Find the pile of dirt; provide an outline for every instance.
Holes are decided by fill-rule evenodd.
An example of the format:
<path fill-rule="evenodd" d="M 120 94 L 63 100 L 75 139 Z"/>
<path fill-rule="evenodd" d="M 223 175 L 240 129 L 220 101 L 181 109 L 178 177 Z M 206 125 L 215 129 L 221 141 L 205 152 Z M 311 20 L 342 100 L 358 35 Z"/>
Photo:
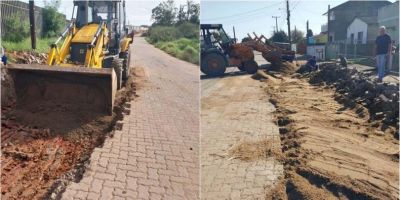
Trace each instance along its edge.
<path fill-rule="evenodd" d="M 275 116 L 279 129 L 282 146 L 283 160 L 285 176 L 281 184 L 277 184 L 276 192 L 267 194 L 268 199 L 397 199 L 399 193 L 398 186 L 399 182 L 398 175 L 398 140 L 392 136 L 396 130 L 389 126 L 383 134 L 379 134 L 382 124 L 374 125 L 369 119 L 369 109 L 363 110 L 365 115 L 359 115 L 359 109 L 364 105 L 360 105 L 352 108 L 334 99 L 337 95 L 336 89 L 322 84 L 310 84 L 307 78 L 300 79 L 285 75 L 273 81 L 265 80 L 268 85 L 264 88 L 271 98 L 270 102 L 274 104 L 276 108 Z"/>
<path fill-rule="evenodd" d="M 1 150 L 3 154 L 1 158 L 2 180 L 1 178 L 2 190 L 1 197 L 5 199 L 50 199 L 59 198 L 70 180 L 78 181 L 84 172 L 84 167 L 88 160 L 93 149 L 102 145 L 105 139 L 116 128 L 117 121 L 122 119 L 124 113 L 129 114 L 125 104 L 131 100 L 134 96 L 136 84 L 132 75 L 127 81 L 125 88 L 121 89 L 116 95 L 115 103 L 113 112 L 111 116 L 107 116 L 89 109 L 81 108 L 77 113 L 77 109 L 73 109 L 61 103 L 57 106 L 51 108 L 44 105 L 40 106 L 35 109 L 24 110 L 15 105 L 15 100 L 8 101 L 13 103 L 7 104 L 2 104 L 2 108 Z"/>
<path fill-rule="evenodd" d="M 279 142 L 273 140 L 268 138 L 263 138 L 265 139 L 257 140 L 243 140 L 239 141 L 231 147 L 228 151 L 228 155 L 229 159 L 239 159 L 243 161 L 251 161 L 273 157 L 277 158 L 281 157 L 281 152 L 280 147 L 276 145 L 274 147 L 274 144 L 279 144 Z"/>
<path fill-rule="evenodd" d="M 283 74 L 293 74 L 297 69 L 298 68 L 295 63 L 285 61 L 283 62 L 271 65 L 269 69 L 268 67 L 268 71 L 272 71 L 279 72 Z"/>
<path fill-rule="evenodd" d="M 15 95 L 14 83 L 10 74 L 8 74 L 6 69 L 4 65 L 1 65 L 1 104 L 7 106 L 15 103 L 16 93 Z"/>
<path fill-rule="evenodd" d="M 391 83 L 380 83 L 371 80 L 369 75 L 358 71 L 355 69 L 351 69 L 333 64 L 324 64 L 320 66 L 320 70 L 314 72 L 309 75 L 310 79 L 310 83 L 315 84 L 321 84 L 321 83 L 332 86 L 336 89 L 337 94 L 335 97 L 336 100 L 350 108 L 355 108 L 360 115 L 366 114 L 364 108 L 368 109 L 369 117 L 369 121 L 378 121 L 381 126 L 381 131 L 385 131 L 388 126 L 396 127 L 396 138 L 398 138 L 399 106 L 399 84 Z"/>

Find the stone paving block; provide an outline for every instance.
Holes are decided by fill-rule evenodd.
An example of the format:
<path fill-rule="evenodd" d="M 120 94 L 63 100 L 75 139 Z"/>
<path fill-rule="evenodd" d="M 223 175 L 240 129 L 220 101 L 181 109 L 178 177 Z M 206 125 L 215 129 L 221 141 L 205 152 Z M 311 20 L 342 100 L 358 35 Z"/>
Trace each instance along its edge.
<path fill-rule="evenodd" d="M 144 67 L 145 77 L 134 77 L 142 80 L 136 92 L 137 96 L 133 101 L 126 103 L 130 111 L 130 115 L 124 114 L 123 120 L 119 121 L 122 125 L 122 129 L 113 131 L 113 137 L 107 138 L 102 147 L 95 148 L 90 159 L 91 163 L 86 170 L 83 181 L 75 184 L 70 184 L 61 199 L 72 199 L 84 184 L 88 184 L 88 191 L 87 198 L 108 200 L 121 198 L 126 199 L 198 199 L 199 193 L 198 189 L 199 183 L 199 156 L 198 152 L 199 146 L 199 70 L 197 66 L 175 59 L 146 43 L 143 38 L 135 38 L 135 42 L 131 50 L 134 59 L 135 67 Z M 192 186 L 192 190 L 184 191 L 182 183 Z M 175 182 L 170 180 L 173 175 Z M 126 195 L 122 192 L 126 190 Z"/>
<path fill-rule="evenodd" d="M 266 191 L 264 187 L 274 183 L 279 176 L 283 175 L 283 171 L 275 170 L 275 168 L 283 168 L 281 163 L 272 158 L 249 161 L 242 161 L 238 159 L 229 159 L 228 152 L 234 145 L 243 140 L 248 141 L 255 141 L 263 139 L 271 139 L 274 145 L 280 147 L 280 141 L 278 129 L 273 122 L 273 106 L 268 102 L 268 98 L 262 88 L 262 83 L 252 79 L 249 75 L 234 77 L 224 77 L 223 79 L 213 80 L 212 90 L 208 88 L 202 88 L 202 92 L 208 90 L 202 97 L 202 104 L 207 105 L 202 107 L 201 114 L 201 193 L 202 199 L 264 199 Z M 207 80 L 204 82 L 207 87 Z"/>

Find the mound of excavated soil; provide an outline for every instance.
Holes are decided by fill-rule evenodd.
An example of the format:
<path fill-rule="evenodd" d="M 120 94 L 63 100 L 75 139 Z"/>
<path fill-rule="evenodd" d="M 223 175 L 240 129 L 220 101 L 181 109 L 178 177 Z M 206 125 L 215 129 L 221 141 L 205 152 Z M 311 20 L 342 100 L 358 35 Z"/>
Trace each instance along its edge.
<path fill-rule="evenodd" d="M 282 151 L 284 156 L 285 182 L 278 187 L 286 193 L 288 199 L 397 199 L 399 195 L 398 162 L 398 140 L 393 137 L 397 127 L 389 125 L 382 131 L 382 121 L 375 121 L 379 124 L 371 123 L 369 109 L 363 109 L 363 105 L 355 103 L 352 107 L 336 99 L 339 94 L 335 88 L 328 87 L 323 84 L 313 85 L 309 83 L 307 79 L 298 79 L 285 76 L 277 81 L 270 82 L 266 79 L 267 84 L 266 91 L 271 97 L 271 101 L 277 108 L 276 115 L 282 142 Z M 281 195 L 272 195 L 270 199 L 286 199 Z"/>
<path fill-rule="evenodd" d="M 5 66 L 1 65 L 1 104 L 4 105 L 11 105 L 15 103 L 15 92 L 14 85 L 12 79 L 12 77 L 8 74 L 6 69 Z"/>
<path fill-rule="evenodd" d="M 130 101 L 135 91 L 135 86 L 140 83 L 133 83 L 133 75 L 127 82 L 125 87 L 117 92 L 114 110 L 112 116 L 106 116 L 90 109 L 78 108 L 76 104 L 71 107 L 68 104 L 56 103 L 50 107 L 43 105 L 26 110 L 22 110 L 15 105 L 2 105 L 2 109 L 1 150 L 3 154 L 1 158 L 2 180 L 1 178 L 2 190 L 1 197 L 5 199 L 49 199 L 52 193 L 56 196 L 62 191 L 66 182 L 79 178 L 83 172 L 83 165 L 88 159 L 91 153 L 94 148 L 103 144 L 105 138 L 115 127 L 116 122 L 122 119 L 124 113 L 129 113 L 124 104 Z"/>
<path fill-rule="evenodd" d="M 288 62 L 284 61 L 286 62 L 281 62 L 280 64 L 276 64 L 272 65 L 271 66 L 268 70 L 270 71 L 274 71 L 279 72 L 285 74 L 293 74 L 297 69 L 298 68 L 295 63 Z"/>
<path fill-rule="evenodd" d="M 232 146 L 228 151 L 228 157 L 231 158 L 235 159 L 239 159 L 243 161 L 252 161 L 261 159 L 265 159 L 271 157 L 279 158 L 281 155 L 281 151 L 280 147 L 276 145 L 275 146 L 273 145 L 278 143 L 271 140 L 273 139 L 263 138 L 265 139 L 260 140 L 256 140 L 252 141 L 248 140 L 244 140 L 240 141 Z"/>

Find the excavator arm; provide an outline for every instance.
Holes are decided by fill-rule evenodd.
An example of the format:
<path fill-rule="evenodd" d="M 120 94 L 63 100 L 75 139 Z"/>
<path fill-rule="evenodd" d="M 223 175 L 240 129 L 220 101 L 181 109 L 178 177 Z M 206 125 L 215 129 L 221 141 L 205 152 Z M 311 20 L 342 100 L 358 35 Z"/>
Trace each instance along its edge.
<path fill-rule="evenodd" d="M 105 52 L 103 51 L 103 47 L 107 44 L 108 40 L 108 32 L 105 21 L 104 23 L 103 21 L 99 26 L 91 42 L 88 46 L 88 48 L 86 53 L 85 64 L 83 64 L 87 67 L 100 68 L 102 68 L 102 62 L 105 55 Z"/>
<path fill-rule="evenodd" d="M 48 55 L 47 65 L 57 65 L 63 62 L 65 58 L 69 53 L 70 45 L 71 45 L 71 41 L 73 37 L 77 31 L 76 26 L 74 21 L 72 21 L 68 27 L 66 29 L 56 41 L 56 42 L 51 45 L 50 51 Z M 58 48 L 58 44 L 64 37 L 65 39 L 61 47 L 62 48 Z"/>

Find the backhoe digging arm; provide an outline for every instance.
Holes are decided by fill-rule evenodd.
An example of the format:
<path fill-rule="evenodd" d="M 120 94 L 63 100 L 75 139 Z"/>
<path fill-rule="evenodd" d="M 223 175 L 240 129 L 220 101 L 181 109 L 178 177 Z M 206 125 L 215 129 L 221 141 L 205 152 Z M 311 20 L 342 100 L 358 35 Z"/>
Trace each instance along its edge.
<path fill-rule="evenodd" d="M 69 53 L 69 47 L 70 47 L 73 36 L 76 32 L 76 28 L 75 23 L 73 20 L 68 27 L 66 29 L 56 41 L 56 42 L 51 45 L 51 47 L 48 58 L 47 63 L 47 65 L 56 65 L 62 63 L 65 58 Z M 60 49 L 59 49 L 57 45 L 64 37 L 65 39 Z"/>
<path fill-rule="evenodd" d="M 102 68 L 102 61 L 105 55 L 104 51 L 103 53 L 104 44 L 106 44 L 108 39 L 108 31 L 104 22 L 102 22 L 99 26 L 99 27 L 94 36 L 91 42 L 88 46 L 88 47 L 85 59 L 85 66 L 87 67 L 98 68 Z"/>

